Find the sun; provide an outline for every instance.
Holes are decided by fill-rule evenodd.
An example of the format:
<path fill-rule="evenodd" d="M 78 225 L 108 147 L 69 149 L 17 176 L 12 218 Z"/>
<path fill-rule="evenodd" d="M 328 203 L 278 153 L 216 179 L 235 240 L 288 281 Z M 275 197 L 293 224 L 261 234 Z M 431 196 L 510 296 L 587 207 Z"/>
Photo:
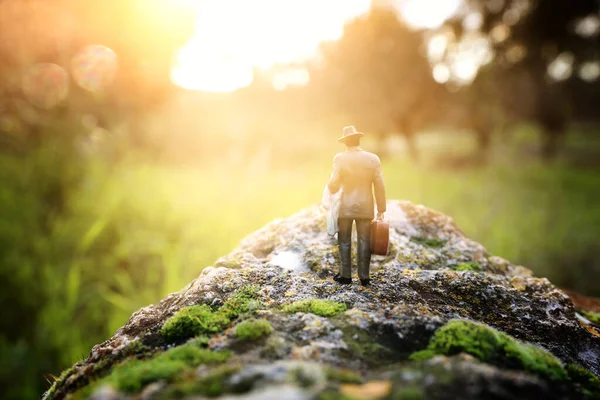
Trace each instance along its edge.
<path fill-rule="evenodd" d="M 195 31 L 193 37 L 177 52 L 170 79 L 177 85 L 186 89 L 213 92 L 229 92 L 252 84 L 255 69 L 267 70 L 275 66 L 302 62 L 314 57 L 321 42 L 338 39 L 343 35 L 344 23 L 369 11 L 372 5 L 383 2 L 397 10 L 400 17 L 410 26 L 425 28 L 437 27 L 455 12 L 462 0 L 256 0 L 198 0 L 195 4 Z M 285 88 L 287 84 L 303 84 L 307 83 L 306 72 L 296 70 L 292 73 L 279 75 L 275 84 L 276 88 Z M 290 83 L 283 80 L 287 75 L 291 78 Z"/>
<path fill-rule="evenodd" d="M 311 58 L 322 41 L 338 39 L 342 35 L 344 23 L 348 20 L 366 12 L 370 6 L 370 0 L 218 0 L 200 0 L 196 5 L 196 26 L 194 35 L 189 41 L 176 55 L 175 63 L 171 75 L 172 81 L 183 88 L 213 92 L 227 92 L 249 85 L 252 81 L 255 68 L 267 69 L 275 65 L 299 62 Z"/>

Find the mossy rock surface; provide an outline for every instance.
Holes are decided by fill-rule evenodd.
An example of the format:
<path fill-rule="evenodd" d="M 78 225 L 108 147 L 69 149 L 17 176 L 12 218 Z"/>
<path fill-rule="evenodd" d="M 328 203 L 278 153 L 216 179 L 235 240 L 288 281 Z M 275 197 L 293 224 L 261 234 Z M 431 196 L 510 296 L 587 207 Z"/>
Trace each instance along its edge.
<path fill-rule="evenodd" d="M 546 350 L 530 343 L 523 343 L 508 335 L 485 325 L 466 320 L 452 320 L 436 331 L 426 349 L 412 354 L 410 358 L 415 360 L 432 358 L 437 355 L 450 356 L 465 353 L 472 355 L 480 361 L 503 367 L 519 369 L 550 379 L 558 381 L 567 379 L 567 373 L 561 362 L 553 355 Z"/>
<path fill-rule="evenodd" d="M 452 266 L 450 268 L 456 271 L 469 271 L 480 272 L 483 270 L 482 269 L 481 265 L 477 262 L 470 262 L 466 263 L 462 262 Z"/>
<path fill-rule="evenodd" d="M 269 322 L 265 320 L 253 319 L 249 319 L 238 324 L 234 329 L 234 333 L 236 337 L 240 340 L 245 341 L 253 341 L 267 336 L 271 334 L 273 330 L 272 326 Z"/>
<path fill-rule="evenodd" d="M 73 398 L 152 399 L 208 398 L 245 399 L 273 398 L 288 399 L 443 399 L 452 398 L 543 399 L 600 398 L 600 336 L 578 316 L 570 298 L 546 279 L 533 277 L 530 270 L 489 254 L 483 246 L 465 237 L 451 218 L 428 208 L 394 200 L 387 205 L 392 253 L 385 257 L 373 256 L 370 287 L 361 287 L 355 275 L 353 285 L 341 286 L 331 280 L 340 263 L 335 241 L 324 230 L 326 215 L 316 206 L 288 218 L 273 222 L 244 239 L 237 249 L 201 272 L 200 276 L 179 292 L 171 294 L 158 303 L 138 310 L 112 338 L 94 347 L 88 357 L 65 371 L 46 394 L 45 399 Z M 593 322 L 593 314 L 578 313 Z"/>
<path fill-rule="evenodd" d="M 298 301 L 288 305 L 284 306 L 283 309 L 285 312 L 292 313 L 301 312 L 310 313 L 324 317 L 330 317 L 335 316 L 345 311 L 347 307 L 345 304 L 327 300 L 315 299 L 309 299 L 307 300 Z"/>

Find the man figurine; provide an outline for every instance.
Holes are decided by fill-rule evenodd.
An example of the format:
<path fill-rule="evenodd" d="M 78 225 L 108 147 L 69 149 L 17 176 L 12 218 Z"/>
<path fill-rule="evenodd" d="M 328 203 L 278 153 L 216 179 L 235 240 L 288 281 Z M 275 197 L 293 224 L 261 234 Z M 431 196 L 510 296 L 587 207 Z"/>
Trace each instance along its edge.
<path fill-rule="evenodd" d="M 351 274 L 351 238 L 353 221 L 356 221 L 358 241 L 358 275 L 361 283 L 364 287 L 370 283 L 370 268 L 371 252 L 370 245 L 371 225 L 374 215 L 374 208 L 373 191 L 374 191 L 377 208 L 377 219 L 382 220 L 386 207 L 385 190 L 380 161 L 377 155 L 365 151 L 359 147 L 363 133 L 358 132 L 354 126 L 343 127 L 343 135 L 338 140 L 346 145 L 347 151 L 335 155 L 332 175 L 328 183 L 329 191 L 333 194 L 342 189 L 342 194 L 338 222 L 338 243 L 341 260 L 341 271 L 332 279 L 341 284 L 348 284 L 352 283 Z"/>

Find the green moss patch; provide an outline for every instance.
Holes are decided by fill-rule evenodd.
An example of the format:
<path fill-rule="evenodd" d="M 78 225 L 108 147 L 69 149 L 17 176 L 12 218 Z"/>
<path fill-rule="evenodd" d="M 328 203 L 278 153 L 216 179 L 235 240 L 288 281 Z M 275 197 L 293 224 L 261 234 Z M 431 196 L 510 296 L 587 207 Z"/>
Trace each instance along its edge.
<path fill-rule="evenodd" d="M 353 398 L 352 398 L 341 393 L 340 393 L 338 389 L 337 389 L 330 388 L 322 392 L 317 395 L 316 400 L 357 400 Z"/>
<path fill-rule="evenodd" d="M 229 377 L 240 370 L 240 366 L 220 366 L 211 371 L 206 375 L 200 378 L 194 377 L 188 380 L 183 380 L 174 384 L 158 395 L 157 400 L 168 400 L 176 398 L 182 398 L 193 395 L 201 395 L 209 397 L 217 397 L 229 391 L 226 382 Z"/>
<path fill-rule="evenodd" d="M 209 334 L 222 331 L 230 322 L 229 318 L 218 312 L 214 312 L 208 305 L 199 305 L 184 308 L 180 310 L 172 317 L 166 321 L 161 330 L 161 334 L 167 341 L 171 343 L 189 338 L 201 334 Z"/>
<path fill-rule="evenodd" d="M 126 357 L 134 355 L 143 354 L 151 350 L 150 349 L 150 348 L 142 343 L 140 340 L 134 340 L 125 345 L 125 346 L 122 351 L 122 355 Z"/>
<path fill-rule="evenodd" d="M 248 285 L 242 288 L 230 296 L 223 306 L 216 310 L 206 305 L 198 305 L 182 308 L 166 321 L 161 329 L 161 334 L 168 343 L 172 343 L 179 342 L 198 335 L 208 335 L 223 331 L 231 322 L 231 320 L 243 315 L 249 315 L 260 307 L 260 303 L 257 299 L 258 287 Z"/>
<path fill-rule="evenodd" d="M 328 380 L 328 382 L 335 382 L 344 383 L 359 384 L 363 381 L 360 375 L 354 371 L 343 369 L 331 367 L 323 367 Z"/>
<path fill-rule="evenodd" d="M 443 239 L 435 238 L 415 237 L 411 237 L 411 241 L 431 248 L 441 248 L 445 245 L 447 241 Z"/>
<path fill-rule="evenodd" d="M 395 400 L 422 400 L 427 398 L 426 393 L 425 395 L 424 391 L 422 387 L 412 385 L 414 386 L 404 386 L 397 389 L 393 391 L 390 397 Z"/>
<path fill-rule="evenodd" d="M 102 359 L 96 363 L 94 365 L 92 370 L 95 377 L 100 376 L 110 369 L 111 366 L 129 357 L 144 358 L 152 355 L 152 349 L 138 340 L 130 341 L 126 346 L 124 346 L 120 353 L 107 355 Z"/>
<path fill-rule="evenodd" d="M 48 391 L 47 397 L 48 399 L 52 399 L 57 390 L 64 384 L 66 380 L 74 371 L 74 367 L 70 367 L 62 372 L 60 376 L 57 378 Z"/>
<path fill-rule="evenodd" d="M 555 380 L 565 379 L 567 374 L 561 362 L 549 352 L 532 344 L 521 342 L 506 334 L 498 331 L 486 325 L 464 320 L 453 320 L 437 330 L 426 349 L 412 354 L 410 358 L 414 360 L 420 360 L 430 358 L 436 355 L 452 356 L 462 352 L 470 354 L 481 361 L 496 365 L 525 370 L 543 377 Z"/>
<path fill-rule="evenodd" d="M 260 319 L 250 319 L 245 321 L 244 321 L 235 326 L 234 333 L 237 338 L 242 341 L 249 341 L 256 340 L 263 337 L 270 335 L 272 333 L 273 329 L 271 325 L 268 321 Z"/>
<path fill-rule="evenodd" d="M 600 379 L 593 374 L 589 371 L 583 368 L 576 365 L 569 365 L 567 368 L 567 372 L 571 381 L 573 382 L 584 395 L 585 397 L 596 400 L 600 398 Z"/>
<path fill-rule="evenodd" d="M 455 265 L 450 266 L 451 269 L 457 271 L 467 271 L 482 272 L 483 270 L 482 266 L 477 262 L 473 261 L 472 262 L 464 263 L 459 263 Z"/>
<path fill-rule="evenodd" d="M 365 330 L 352 326 L 343 323 L 340 327 L 343 333 L 343 339 L 349 348 L 349 352 L 352 357 L 358 357 L 371 365 L 377 365 L 384 361 L 386 362 L 399 357 L 391 351 L 377 342 L 375 340 L 372 334 Z"/>
<path fill-rule="evenodd" d="M 283 309 L 285 312 L 292 313 L 300 312 L 311 313 L 325 317 L 331 317 L 339 314 L 345 311 L 347 308 L 345 304 L 326 300 L 314 299 L 310 299 L 292 303 L 292 304 L 284 306 Z"/>
<path fill-rule="evenodd" d="M 78 393 L 78 398 L 84 398 L 90 395 L 93 390 L 100 385 L 107 384 L 122 392 L 129 393 L 138 393 L 145 385 L 161 380 L 171 382 L 179 375 L 190 368 L 203 364 L 217 364 L 226 361 L 230 356 L 230 352 L 216 352 L 200 348 L 194 344 L 187 344 L 168 350 L 148 360 L 130 359 L 114 367 L 111 374 L 89 386 L 82 391 Z"/>
<path fill-rule="evenodd" d="M 255 311 L 260 308 L 260 303 L 258 300 L 258 287 L 254 285 L 246 285 L 231 296 L 219 310 L 220 313 L 229 319 L 233 319 L 245 314 L 251 314 Z"/>
<path fill-rule="evenodd" d="M 117 366 L 107 378 L 107 382 L 122 391 L 131 393 L 138 392 L 146 385 L 157 380 L 165 380 L 170 381 L 178 374 L 191 367 L 203 364 L 214 364 L 226 361 L 231 354 L 227 352 L 215 352 L 205 349 L 201 349 L 194 345 L 183 345 L 167 351 L 149 360 L 129 360 Z"/>

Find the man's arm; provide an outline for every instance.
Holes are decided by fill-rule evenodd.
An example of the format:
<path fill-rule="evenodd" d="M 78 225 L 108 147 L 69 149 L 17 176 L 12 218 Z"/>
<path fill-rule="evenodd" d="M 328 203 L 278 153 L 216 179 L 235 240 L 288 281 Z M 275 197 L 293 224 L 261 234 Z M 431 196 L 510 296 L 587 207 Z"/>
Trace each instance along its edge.
<path fill-rule="evenodd" d="M 373 183 L 374 189 L 375 198 L 377 207 L 378 218 L 382 218 L 383 216 L 382 214 L 386 212 L 386 205 L 385 188 L 383 179 L 383 175 L 380 161 L 378 158 L 377 162 L 377 166 L 374 173 Z"/>
<path fill-rule="evenodd" d="M 340 163 L 338 159 L 338 158 L 337 154 L 334 158 L 333 169 L 331 176 L 327 185 L 331 194 L 337 193 L 340 188 L 341 184 Z"/>

